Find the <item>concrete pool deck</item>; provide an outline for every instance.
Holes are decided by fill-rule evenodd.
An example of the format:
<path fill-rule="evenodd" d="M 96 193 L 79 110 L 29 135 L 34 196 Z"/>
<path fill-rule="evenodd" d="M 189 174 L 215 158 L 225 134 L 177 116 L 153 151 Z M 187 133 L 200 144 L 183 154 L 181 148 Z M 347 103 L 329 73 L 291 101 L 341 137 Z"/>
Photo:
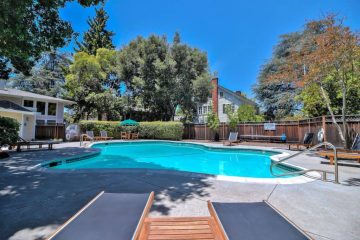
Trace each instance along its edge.
<path fill-rule="evenodd" d="M 0 239 L 43 239 L 75 213 L 100 191 L 136 193 L 155 191 L 156 197 L 150 216 L 194 216 L 209 215 L 206 204 L 207 200 L 227 202 L 238 202 L 242 201 L 251 202 L 267 200 L 277 208 L 286 216 L 315 239 L 360 239 L 360 168 L 354 168 L 339 166 L 341 185 L 318 180 L 307 183 L 286 185 L 276 184 L 242 183 L 217 180 L 210 176 L 197 176 L 157 171 L 123 170 L 76 172 L 63 172 L 39 171 L 29 168 L 44 161 L 81 154 L 92 150 L 87 148 L 79 148 L 79 143 L 65 143 L 57 145 L 54 151 L 41 150 L 27 151 L 19 153 L 11 152 L 11 158 L 0 160 Z M 320 158 L 308 155 L 301 155 L 289 162 L 305 168 L 319 168 L 331 171 L 335 167 L 327 165 L 320 164 Z M 266 149 L 286 151 L 275 146 Z M 241 145 L 237 147 L 251 148 Z"/>

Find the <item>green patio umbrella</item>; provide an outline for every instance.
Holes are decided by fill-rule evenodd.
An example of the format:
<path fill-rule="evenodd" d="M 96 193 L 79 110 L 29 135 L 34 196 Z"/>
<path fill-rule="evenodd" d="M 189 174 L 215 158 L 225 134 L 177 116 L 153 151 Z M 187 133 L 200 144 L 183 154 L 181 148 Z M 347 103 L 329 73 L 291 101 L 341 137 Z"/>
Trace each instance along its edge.
<path fill-rule="evenodd" d="M 140 124 L 136 121 L 131 119 L 126 119 L 128 120 L 121 121 L 120 124 L 122 126 L 136 126 Z"/>

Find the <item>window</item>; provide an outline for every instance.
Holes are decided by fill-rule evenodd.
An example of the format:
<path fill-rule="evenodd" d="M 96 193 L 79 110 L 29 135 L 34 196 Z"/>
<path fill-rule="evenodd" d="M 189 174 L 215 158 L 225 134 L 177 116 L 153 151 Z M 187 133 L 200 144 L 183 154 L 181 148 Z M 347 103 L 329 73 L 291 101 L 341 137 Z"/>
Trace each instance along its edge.
<path fill-rule="evenodd" d="M 206 114 L 207 114 L 207 110 L 208 108 L 209 107 L 205 106 L 203 108 L 203 113 Z"/>
<path fill-rule="evenodd" d="M 55 116 L 56 114 L 56 105 L 57 107 L 56 103 L 48 103 L 48 115 Z"/>
<path fill-rule="evenodd" d="M 33 101 L 31 100 L 24 100 L 24 102 L 23 106 L 26 107 L 31 107 L 32 109 L 33 105 Z"/>
<path fill-rule="evenodd" d="M 223 98 L 223 92 L 219 92 L 220 98 Z"/>
<path fill-rule="evenodd" d="M 212 112 L 212 106 L 208 106 L 208 112 Z"/>
<path fill-rule="evenodd" d="M 56 121 L 54 120 L 47 120 L 47 124 L 50 125 L 56 125 Z"/>
<path fill-rule="evenodd" d="M 200 107 L 202 106 L 198 107 L 198 114 L 201 115 L 202 115 L 202 107 Z"/>
<path fill-rule="evenodd" d="M 36 125 L 45 125 L 45 120 L 36 120 Z"/>
<path fill-rule="evenodd" d="M 234 104 L 223 104 L 223 113 L 226 114 L 226 111 L 229 107 L 232 112 L 236 111 L 235 110 L 235 108 Z"/>
<path fill-rule="evenodd" d="M 45 115 L 45 102 L 37 102 L 36 104 L 37 112 L 39 112 L 42 114 L 40 115 Z"/>

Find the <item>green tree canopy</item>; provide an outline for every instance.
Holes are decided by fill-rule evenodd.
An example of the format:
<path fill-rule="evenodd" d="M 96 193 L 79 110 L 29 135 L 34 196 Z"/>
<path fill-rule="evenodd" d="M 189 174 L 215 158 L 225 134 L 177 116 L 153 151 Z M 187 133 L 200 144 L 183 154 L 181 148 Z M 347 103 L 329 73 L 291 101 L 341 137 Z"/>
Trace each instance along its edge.
<path fill-rule="evenodd" d="M 264 120 L 262 116 L 256 114 L 256 110 L 254 106 L 246 104 L 243 104 L 242 106 L 241 104 L 237 110 L 237 115 L 239 122 L 255 122 L 262 121 Z"/>
<path fill-rule="evenodd" d="M 32 68 L 43 52 L 50 51 L 62 47 L 71 40 L 73 31 L 69 22 L 61 19 L 59 15 L 59 8 L 65 7 L 65 3 L 73 0 L 51 1 L 23 0 L 8 0 L 4 1 L 0 1 L 0 46 L 0 77 L 7 80 L 11 71 L 10 65 L 14 68 L 16 72 L 20 72 L 25 75 L 29 75 Z M 102 0 L 77 0 L 82 6 L 90 6 L 98 3 Z"/>
<path fill-rule="evenodd" d="M 103 4 L 100 9 L 95 9 L 96 13 L 95 17 L 93 19 L 89 18 L 87 22 L 90 27 L 88 31 L 84 33 L 83 40 L 84 41 L 80 42 L 76 41 L 78 47 L 79 48 L 75 50 L 78 52 L 82 51 L 92 55 L 96 54 L 97 49 L 102 48 L 110 49 L 114 49 L 114 46 L 112 42 L 112 37 L 114 36 L 114 32 L 107 30 L 106 27 L 107 21 L 109 17 L 106 12 Z"/>
<path fill-rule="evenodd" d="M 56 97 L 60 97 L 64 95 L 65 76 L 71 63 L 68 55 L 63 53 L 50 52 L 42 55 L 42 56 L 32 69 L 30 76 L 26 76 L 20 73 L 9 79 L 11 86 L 18 89 L 48 96 Z"/>
<path fill-rule="evenodd" d="M 75 54 L 73 63 L 69 69 L 69 73 L 66 77 L 66 86 L 68 97 L 78 103 L 74 110 L 75 114 L 75 120 L 78 120 L 82 117 L 87 117 L 96 110 L 98 117 L 101 121 L 103 113 L 106 113 L 108 118 L 116 118 L 120 117 L 116 113 L 119 107 L 120 101 L 117 96 L 119 96 L 114 89 L 109 88 L 108 77 L 114 67 L 116 56 L 116 50 L 98 49 L 96 56 L 81 52 Z"/>
<path fill-rule="evenodd" d="M 146 112 L 149 119 L 164 120 L 169 120 L 173 118 L 175 114 L 176 107 L 180 107 L 187 118 L 191 117 L 195 109 L 196 102 L 205 102 L 209 96 L 211 87 L 207 58 L 206 54 L 195 48 L 180 43 L 180 37 L 177 33 L 173 44 L 169 44 L 165 37 L 153 35 L 147 38 L 138 37 L 120 50 L 118 57 L 118 62 L 117 69 L 118 75 L 124 82 L 127 88 L 128 96 L 132 98 L 133 107 Z"/>

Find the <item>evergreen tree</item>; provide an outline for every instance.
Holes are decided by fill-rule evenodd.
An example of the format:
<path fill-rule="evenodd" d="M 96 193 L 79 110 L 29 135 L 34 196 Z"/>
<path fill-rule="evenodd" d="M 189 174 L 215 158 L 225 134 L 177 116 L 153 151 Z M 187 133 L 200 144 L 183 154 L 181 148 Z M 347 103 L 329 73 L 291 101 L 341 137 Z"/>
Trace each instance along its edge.
<path fill-rule="evenodd" d="M 72 2 L 75 0 L 48 1 L 29 0 L 8 0 L 4 1 L 0 1 L 0 41 L 1 45 L 0 50 L 0 78 L 7 79 L 14 73 L 20 72 L 28 76 L 32 68 L 43 53 L 51 50 L 62 47 L 72 39 L 73 31 L 70 22 L 64 20 L 60 18 L 59 9 L 64 8 L 67 2 Z M 88 7 L 104 1 L 102 0 L 77 0 L 78 3 L 85 7 Z"/>
<path fill-rule="evenodd" d="M 104 9 L 104 4 L 100 9 L 96 9 L 96 16 L 92 19 L 88 18 L 87 22 L 90 27 L 88 31 L 84 33 L 83 42 L 76 42 L 79 48 L 74 51 L 81 52 L 79 51 L 85 52 L 92 55 L 96 55 L 96 50 L 100 48 L 113 49 L 115 48 L 112 42 L 112 37 L 114 36 L 114 32 L 110 31 L 106 29 L 106 24 L 109 17 Z"/>
<path fill-rule="evenodd" d="M 31 76 L 26 76 L 20 73 L 9 79 L 11 86 L 18 89 L 35 93 L 49 96 L 54 97 L 59 97 L 63 95 L 64 91 L 63 87 L 65 82 L 65 75 L 71 63 L 68 55 L 64 53 L 51 52 L 49 53 L 45 53 L 31 70 L 30 72 Z"/>

